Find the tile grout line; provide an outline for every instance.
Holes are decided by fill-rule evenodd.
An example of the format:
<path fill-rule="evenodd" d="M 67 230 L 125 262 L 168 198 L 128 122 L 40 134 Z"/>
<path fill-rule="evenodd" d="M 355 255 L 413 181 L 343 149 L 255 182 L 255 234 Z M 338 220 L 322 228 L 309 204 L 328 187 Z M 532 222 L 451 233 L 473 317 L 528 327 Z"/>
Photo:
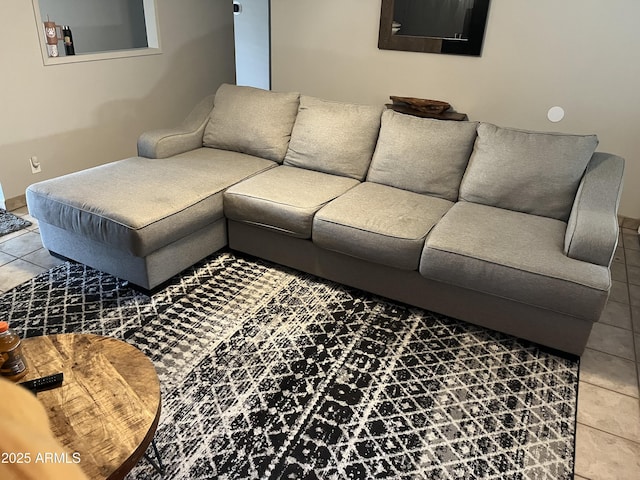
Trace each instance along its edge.
<path fill-rule="evenodd" d="M 634 359 L 630 360 L 626 358 L 596 349 L 592 348 L 592 350 L 614 356 L 614 357 L 633 362 L 635 366 L 635 373 L 639 383 L 640 389 L 640 378 L 639 373 L 640 371 L 638 354 L 635 343 L 635 333 L 632 309 L 628 266 L 627 259 L 627 249 L 625 245 L 625 237 L 622 230 L 620 237 L 622 249 L 624 256 L 624 260 L 625 280 L 626 290 L 629 302 L 626 306 L 628 310 L 631 330 L 630 331 L 633 338 L 632 346 Z M 585 427 L 593 429 L 606 435 L 610 435 L 615 438 L 630 442 L 636 445 L 640 445 L 640 443 L 633 440 L 629 439 L 581 422 L 577 420 L 578 410 L 576 408 L 576 423 Z M 635 398 L 640 406 L 640 392 L 638 397 L 634 397 L 605 387 L 581 380 L 581 382 L 615 393 L 622 395 L 628 398 Z M 576 473 L 574 467 L 574 475 L 578 475 L 589 480 L 589 477 L 585 477 Z M 624 230 L 621 224 L 619 229 Z"/>
<path fill-rule="evenodd" d="M 1 253 L 10 257 L 12 257 L 12 259 L 8 262 L 4 264 L 0 265 L 1 266 L 3 266 L 14 261 L 15 260 L 22 258 L 9 253 L 5 252 L 1 250 L 0 249 L 0 253 Z"/>
<path fill-rule="evenodd" d="M 13 259 L 5 264 L 1 265 L 2 266 L 8 265 L 8 264 L 13 262 L 16 260 L 20 260 L 31 264 L 42 268 L 46 268 L 31 261 L 24 258 L 40 250 L 40 248 L 37 249 L 26 253 L 20 256 L 16 256 L 12 254 L 5 252 L 0 251 L 0 252 L 10 256 L 14 258 Z"/>
<path fill-rule="evenodd" d="M 640 442 L 623 437 L 619 435 L 615 434 L 594 426 L 581 422 L 577 421 L 576 423 L 583 426 L 611 436 L 625 441 L 640 446 Z"/>
<path fill-rule="evenodd" d="M 29 252 L 23 253 L 22 255 L 18 256 L 14 254 L 6 252 L 0 250 L 4 254 L 12 258 L 13 259 L 4 264 L 0 265 L 0 268 L 3 268 L 18 260 L 41 269 L 48 269 L 48 267 L 35 263 L 25 258 L 25 257 L 34 253 L 45 247 L 41 246 L 41 247 Z M 0 246 L 4 243 L 13 241 L 18 239 L 29 233 L 35 233 L 39 235 L 36 231 L 38 226 L 37 223 L 32 222 L 30 226 L 8 234 L 9 238 L 2 240 L 0 236 Z M 20 208 L 10 212 L 20 218 L 24 218 L 28 216 L 28 212 L 24 213 L 16 213 Z M 5 294 L 10 290 L 0 290 L 0 294 Z M 15 236 L 11 234 L 15 232 Z M 37 275 L 33 275 L 34 278 Z"/>
<path fill-rule="evenodd" d="M 634 354 L 635 364 L 635 374 L 639 384 L 640 389 L 640 353 L 638 351 L 635 339 L 636 334 L 634 326 L 634 322 L 631 293 L 628 269 L 629 266 L 627 262 L 627 251 L 624 230 L 622 233 L 622 240 L 625 259 L 624 263 L 625 269 L 627 292 L 629 300 L 629 309 L 631 324 L 632 345 Z M 640 407 L 640 398 L 638 398 L 638 404 Z M 640 237 L 640 230 L 638 234 Z"/>
<path fill-rule="evenodd" d="M 41 268 L 43 268 L 47 270 L 53 267 L 48 267 L 41 265 L 38 264 L 32 261 L 25 259 L 24 256 L 23 257 L 19 257 L 18 259 L 35 266 Z M 25 256 L 31 255 L 31 254 L 36 252 L 39 250 L 34 250 L 36 251 L 25 254 Z"/>
<path fill-rule="evenodd" d="M 612 356 L 618 359 L 619 359 L 634 363 L 639 363 L 633 359 L 627 358 L 607 351 L 601 350 L 592 346 L 587 347 L 587 348 L 596 352 Z M 627 332 L 631 332 L 631 330 L 621 328 L 614 325 L 606 324 L 602 323 L 608 327 L 618 328 Z"/>
<path fill-rule="evenodd" d="M 640 401 L 640 396 L 631 395 L 606 387 L 587 381 L 583 380 L 580 380 L 580 383 L 584 383 L 610 392 L 625 396 L 626 397 L 638 400 Z"/>

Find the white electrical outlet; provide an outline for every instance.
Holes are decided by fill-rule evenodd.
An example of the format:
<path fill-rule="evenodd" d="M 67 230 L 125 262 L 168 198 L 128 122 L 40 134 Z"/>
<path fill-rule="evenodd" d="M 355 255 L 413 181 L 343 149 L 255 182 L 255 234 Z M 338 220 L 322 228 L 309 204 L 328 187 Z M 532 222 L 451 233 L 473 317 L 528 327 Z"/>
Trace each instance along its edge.
<path fill-rule="evenodd" d="M 41 165 L 37 157 L 38 156 L 34 156 L 30 157 L 29 161 L 31 168 L 32 174 L 40 173 L 41 171 Z"/>

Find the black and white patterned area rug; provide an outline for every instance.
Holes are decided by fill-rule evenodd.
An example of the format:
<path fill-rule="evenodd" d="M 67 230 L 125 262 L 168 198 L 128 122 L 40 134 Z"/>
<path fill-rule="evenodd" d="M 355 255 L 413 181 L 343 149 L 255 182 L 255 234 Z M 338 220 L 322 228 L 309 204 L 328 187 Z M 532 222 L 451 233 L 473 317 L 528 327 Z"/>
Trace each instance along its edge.
<path fill-rule="evenodd" d="M 6 235 L 13 232 L 27 227 L 31 225 L 31 222 L 15 215 L 14 214 L 3 209 L 0 209 L 0 236 Z"/>
<path fill-rule="evenodd" d="M 63 264 L 0 297 L 0 312 L 24 336 L 70 332 L 87 332 L 119 337 L 140 348 L 155 363 L 161 383 L 163 408 L 156 440 L 169 479 L 420 479 L 572 479 L 578 370 L 577 362 L 548 353 L 527 342 L 384 299 L 258 260 L 224 250 L 175 278 L 167 287 L 150 297 L 122 285 L 116 278 L 77 264 Z M 159 478 L 144 458 L 126 478 L 133 480 Z"/>

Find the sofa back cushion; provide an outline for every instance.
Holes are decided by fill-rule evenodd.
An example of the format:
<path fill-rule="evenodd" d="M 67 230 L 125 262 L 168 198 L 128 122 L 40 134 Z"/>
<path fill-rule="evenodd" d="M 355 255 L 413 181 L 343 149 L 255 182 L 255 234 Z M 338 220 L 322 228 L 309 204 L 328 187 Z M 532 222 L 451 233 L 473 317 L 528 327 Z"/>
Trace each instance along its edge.
<path fill-rule="evenodd" d="M 288 150 L 284 162 L 287 165 L 363 180 L 370 164 L 380 128 L 380 119 L 383 107 L 332 102 L 302 95 Z"/>
<path fill-rule="evenodd" d="M 397 113 L 387 109 L 383 114 L 379 138 L 367 177 L 367 181 L 388 185 L 422 194 L 426 194 L 453 201 L 457 201 L 460 184 L 472 150 L 476 136 L 477 122 L 466 122 L 446 121 L 422 118 Z"/>
<path fill-rule="evenodd" d="M 204 133 L 203 142 L 204 146 L 239 152 L 256 156 L 282 163 L 287 150 L 299 103 L 299 93 L 278 93 L 250 87 L 222 84 L 216 92 L 213 109 Z"/>
<path fill-rule="evenodd" d="M 460 198 L 463 200 L 567 221 L 581 179 L 598 143 L 596 135 L 575 135 L 535 132 L 503 128 L 483 122 L 478 128 L 478 136 L 460 188 Z"/>

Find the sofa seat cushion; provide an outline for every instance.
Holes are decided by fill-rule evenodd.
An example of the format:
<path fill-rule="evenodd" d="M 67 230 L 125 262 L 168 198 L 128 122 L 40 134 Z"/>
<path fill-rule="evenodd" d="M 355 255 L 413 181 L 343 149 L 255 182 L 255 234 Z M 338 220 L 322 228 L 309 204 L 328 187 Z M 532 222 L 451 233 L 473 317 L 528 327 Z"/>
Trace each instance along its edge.
<path fill-rule="evenodd" d="M 453 201 L 458 199 L 459 187 L 473 148 L 476 136 L 477 122 L 468 122 L 446 121 L 405 115 L 387 109 L 383 114 L 379 138 L 366 181 L 384 184 L 419 193 L 435 196 Z"/>
<path fill-rule="evenodd" d="M 360 105 L 327 101 L 302 95 L 300 99 L 300 105 L 291 136 L 289 147 L 283 164 L 349 177 L 359 180 L 364 179 L 371 160 L 379 133 L 382 110 L 381 106 Z"/>
<path fill-rule="evenodd" d="M 118 161 L 31 185 L 26 191 L 30 212 L 38 220 L 118 248 L 137 256 L 143 257 L 223 217 L 222 192 L 231 185 L 247 177 L 278 165 L 271 161 L 239 153 L 207 148 L 202 148 L 179 155 L 162 159 L 136 157 Z"/>
<path fill-rule="evenodd" d="M 419 271 L 424 277 L 559 312 L 584 318 L 590 318 L 604 306 L 610 286 L 609 270 L 605 267 L 569 258 L 563 252 L 566 224 L 558 220 L 471 203 L 459 202 L 447 212 L 430 233 L 422 254 Z"/>
<path fill-rule="evenodd" d="M 274 92 L 251 87 L 223 84 L 217 90 L 214 101 L 214 106 L 204 132 L 203 141 L 204 146 L 240 152 L 260 157 L 282 163 L 287 150 L 299 104 L 299 94 Z"/>
<path fill-rule="evenodd" d="M 574 135 L 525 131 L 498 127 L 490 124 L 482 123 L 477 130 L 478 137 L 460 188 L 460 199 L 468 201 L 567 221 L 582 177 L 598 143 L 596 135 Z"/>
<path fill-rule="evenodd" d="M 316 212 L 330 201 L 359 184 L 357 180 L 289 166 L 280 166 L 239 183 L 225 192 L 224 199 L 224 210 L 226 218 L 268 228 L 300 238 L 310 238 L 313 218 Z"/>
<path fill-rule="evenodd" d="M 320 209 L 314 218 L 313 227 L 313 241 L 320 247 L 376 263 L 407 270 L 417 270 L 426 235 L 436 223 L 454 203 L 446 200 L 419 194 L 376 183 L 366 182 L 357 186 Z"/>

